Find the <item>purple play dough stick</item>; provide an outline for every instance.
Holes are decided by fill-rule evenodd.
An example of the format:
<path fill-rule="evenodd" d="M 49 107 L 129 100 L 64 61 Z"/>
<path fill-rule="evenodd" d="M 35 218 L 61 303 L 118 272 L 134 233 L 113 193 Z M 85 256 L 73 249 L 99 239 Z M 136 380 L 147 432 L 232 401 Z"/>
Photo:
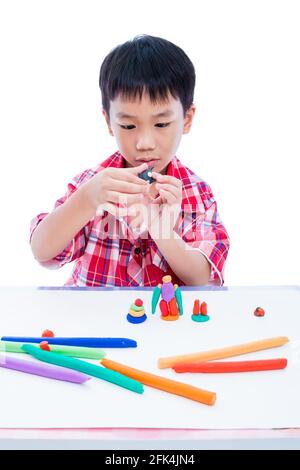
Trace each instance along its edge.
<path fill-rule="evenodd" d="M 0 367 L 16 370 L 27 373 L 41 376 L 54 379 L 76 383 L 80 384 L 85 382 L 91 378 L 85 374 L 72 370 L 63 367 L 35 362 L 19 359 L 14 358 L 6 355 L 0 355 Z"/>

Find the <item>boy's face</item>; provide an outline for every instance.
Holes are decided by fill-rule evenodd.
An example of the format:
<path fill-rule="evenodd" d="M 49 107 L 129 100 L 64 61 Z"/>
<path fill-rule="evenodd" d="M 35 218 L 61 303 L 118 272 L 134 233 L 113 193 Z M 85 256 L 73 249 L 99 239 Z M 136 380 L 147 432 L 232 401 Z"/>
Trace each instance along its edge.
<path fill-rule="evenodd" d="M 110 134 L 115 136 L 120 151 L 126 160 L 128 167 L 137 166 L 144 162 L 148 163 L 149 167 L 154 167 L 154 171 L 164 173 L 166 167 L 175 154 L 181 140 L 182 134 L 188 133 L 190 129 L 195 111 L 193 104 L 184 117 L 182 105 L 179 99 L 174 99 L 169 93 L 168 100 L 155 103 L 150 102 L 149 95 L 144 93 L 141 100 L 137 97 L 134 101 L 129 101 L 119 96 L 114 100 L 110 102 L 110 111 L 109 116 L 103 111 L 109 130 Z"/>

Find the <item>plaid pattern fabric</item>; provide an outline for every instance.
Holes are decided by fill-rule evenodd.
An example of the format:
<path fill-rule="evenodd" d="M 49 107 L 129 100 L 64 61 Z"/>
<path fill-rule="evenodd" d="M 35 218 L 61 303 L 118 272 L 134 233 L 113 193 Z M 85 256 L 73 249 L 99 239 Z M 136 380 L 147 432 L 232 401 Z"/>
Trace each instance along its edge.
<path fill-rule="evenodd" d="M 64 285 L 69 286 L 156 286 L 164 275 L 170 274 L 174 283 L 185 285 L 172 271 L 155 243 L 148 234 L 147 238 L 137 236 L 131 229 L 126 217 L 117 218 L 105 211 L 101 214 L 97 214 L 77 234 L 61 253 L 51 260 L 41 263 L 45 267 L 55 269 L 74 261 L 75 263 L 70 277 Z M 199 250 L 211 264 L 211 273 L 209 284 L 223 285 L 224 281 L 224 269 L 230 243 L 226 229 L 222 223 L 217 210 L 217 205 L 210 187 L 202 180 L 180 162 L 178 158 L 174 157 L 167 167 L 167 174 L 175 177 L 181 180 L 183 189 L 182 200 L 182 209 L 175 227 L 176 231 L 187 244 L 189 248 Z M 62 204 L 84 183 L 105 168 L 110 167 L 125 168 L 125 161 L 122 154 L 118 151 L 96 167 L 85 171 L 74 178 L 68 186 L 66 194 L 55 202 L 55 209 Z M 41 213 L 32 220 L 30 230 L 30 239 L 38 224 L 46 217 L 47 213 Z"/>

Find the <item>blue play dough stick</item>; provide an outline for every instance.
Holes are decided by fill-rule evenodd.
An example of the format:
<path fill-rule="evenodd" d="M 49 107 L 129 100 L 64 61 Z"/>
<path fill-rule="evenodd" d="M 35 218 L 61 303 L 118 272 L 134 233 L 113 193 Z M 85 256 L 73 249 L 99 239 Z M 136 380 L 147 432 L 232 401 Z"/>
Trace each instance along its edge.
<path fill-rule="evenodd" d="M 113 348 L 122 348 L 137 347 L 136 341 L 131 339 L 125 338 L 103 338 L 81 337 L 24 337 L 4 336 L 0 339 L 3 341 L 10 341 L 26 343 L 39 343 L 47 340 L 48 344 L 65 345 L 75 346 Z"/>

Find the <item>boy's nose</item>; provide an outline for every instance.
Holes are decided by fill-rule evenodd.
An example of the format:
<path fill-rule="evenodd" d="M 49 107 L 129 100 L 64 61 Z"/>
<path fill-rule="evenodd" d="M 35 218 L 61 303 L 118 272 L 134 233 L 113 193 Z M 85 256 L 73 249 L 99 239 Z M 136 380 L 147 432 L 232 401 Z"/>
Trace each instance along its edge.
<path fill-rule="evenodd" d="M 151 136 L 146 134 L 146 135 L 139 136 L 139 137 L 136 143 L 136 149 L 140 151 L 145 151 L 154 150 L 155 148 L 155 144 L 154 140 Z"/>

